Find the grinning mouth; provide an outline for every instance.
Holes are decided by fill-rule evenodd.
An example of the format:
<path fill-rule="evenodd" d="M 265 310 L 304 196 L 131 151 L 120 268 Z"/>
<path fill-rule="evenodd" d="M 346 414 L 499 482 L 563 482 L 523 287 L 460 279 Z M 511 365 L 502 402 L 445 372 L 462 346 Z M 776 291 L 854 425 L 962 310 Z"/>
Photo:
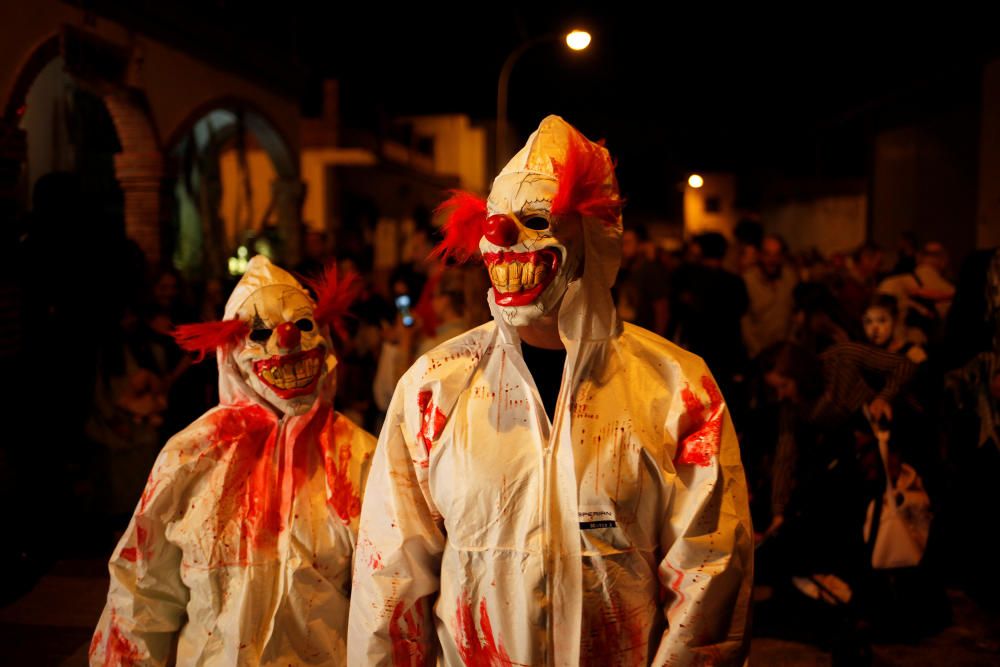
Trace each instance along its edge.
<path fill-rule="evenodd" d="M 283 400 L 313 393 L 323 366 L 322 362 L 325 355 L 325 348 L 321 345 L 311 350 L 288 355 L 275 355 L 270 358 L 253 362 L 253 367 L 255 374 Z"/>
<path fill-rule="evenodd" d="M 552 250 L 545 249 L 529 252 L 513 252 L 503 251 L 496 253 L 487 253 L 483 255 L 494 289 L 495 302 L 501 306 L 518 306 L 532 302 L 542 293 L 556 275 L 560 259 L 559 254 Z"/>

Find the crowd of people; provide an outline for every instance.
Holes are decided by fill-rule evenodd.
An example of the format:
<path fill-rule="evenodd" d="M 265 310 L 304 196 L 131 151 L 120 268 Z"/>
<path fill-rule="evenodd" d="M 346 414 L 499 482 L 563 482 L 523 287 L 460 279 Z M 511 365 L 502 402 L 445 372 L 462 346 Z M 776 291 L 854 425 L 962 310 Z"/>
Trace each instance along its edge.
<path fill-rule="evenodd" d="M 997 411 L 1000 400 L 998 365 L 1000 252 L 978 251 L 963 261 L 957 282 L 952 282 L 948 255 L 941 243 L 906 234 L 893 254 L 869 241 L 850 253 L 823 256 L 814 250 L 793 255 L 784 240 L 750 219 L 736 226 L 733 244 L 717 232 L 702 233 L 671 254 L 652 245 L 641 228 L 625 229 L 625 262 L 618 283 L 619 311 L 707 359 L 734 415 L 749 483 L 758 544 L 756 583 L 773 585 L 774 620 L 786 631 L 792 626 L 823 641 L 849 643 L 864 634 L 914 639 L 949 622 L 942 584 L 963 585 L 984 604 L 991 605 L 998 582 L 995 573 L 960 565 L 981 512 L 989 513 L 996 505 L 986 480 L 997 473 Z M 912 541 L 895 547 L 911 551 L 904 567 L 886 560 L 877 542 L 880 512 L 885 522 L 887 478 Z M 839 609 L 838 623 L 816 622 L 826 607 Z M 770 615 L 759 613 L 756 632 L 767 632 Z M 818 608 L 806 614 L 798 602 L 811 596 Z"/>

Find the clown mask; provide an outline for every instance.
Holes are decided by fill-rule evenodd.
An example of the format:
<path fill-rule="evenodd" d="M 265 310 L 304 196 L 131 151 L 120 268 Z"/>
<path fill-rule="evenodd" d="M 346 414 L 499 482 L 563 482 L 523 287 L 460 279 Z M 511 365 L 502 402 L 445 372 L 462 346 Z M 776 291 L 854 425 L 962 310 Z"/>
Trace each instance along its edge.
<path fill-rule="evenodd" d="M 201 358 L 210 351 L 217 350 L 223 385 L 231 373 L 239 373 L 240 384 L 284 415 L 299 415 L 309 411 L 321 392 L 325 394 L 332 389 L 332 373 L 336 364 L 327 330 L 346 338 L 342 319 L 361 286 L 354 275 L 349 274 L 338 279 L 336 268 L 332 265 L 320 276 L 308 282 L 318 295 L 315 303 L 296 279 L 261 256 L 256 256 L 250 262 L 246 273 L 226 303 L 226 320 L 179 326 L 173 335 L 183 349 L 199 353 Z"/>
<path fill-rule="evenodd" d="M 579 215 L 556 216 L 552 214 L 552 203 L 557 191 L 558 183 L 555 179 L 541 174 L 514 172 L 498 175 L 487 204 L 488 214 L 479 248 L 489 273 L 494 300 L 506 322 L 513 326 L 524 326 L 556 309 L 571 281 L 579 277 L 583 252 Z"/>
<path fill-rule="evenodd" d="M 598 225 L 616 248 L 621 232 L 621 201 L 609 152 L 600 144 L 591 142 L 558 116 L 548 116 L 496 178 L 486 202 L 472 193 L 456 191 L 437 211 L 449 211 L 444 227 L 445 239 L 434 251 L 442 257 L 465 261 L 479 251 L 487 267 L 492 284 L 491 297 L 501 318 L 508 324 L 519 328 L 557 311 L 570 283 L 582 276 L 588 226 Z M 609 271 L 608 288 L 613 280 L 613 271 Z"/>
<path fill-rule="evenodd" d="M 326 358 L 329 353 L 328 347 L 313 316 L 313 305 L 304 293 L 292 287 L 280 284 L 262 287 L 253 293 L 238 309 L 238 317 L 249 325 L 250 330 L 242 347 L 233 351 L 234 359 L 245 381 L 260 396 L 280 411 L 288 415 L 297 415 L 308 411 L 315 399 L 319 383 L 326 370 Z"/>

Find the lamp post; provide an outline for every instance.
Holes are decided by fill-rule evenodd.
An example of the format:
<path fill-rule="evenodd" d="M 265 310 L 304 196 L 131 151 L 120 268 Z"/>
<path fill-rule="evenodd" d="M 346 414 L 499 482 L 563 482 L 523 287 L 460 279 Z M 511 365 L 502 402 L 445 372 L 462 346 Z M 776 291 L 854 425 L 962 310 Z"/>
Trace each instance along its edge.
<path fill-rule="evenodd" d="M 527 51 L 533 47 L 545 43 L 559 41 L 561 35 L 555 34 L 546 34 L 523 42 L 510 52 L 504 62 L 500 72 L 497 91 L 497 104 L 496 153 L 497 171 L 503 167 L 507 151 L 507 112 L 508 90 L 510 75 L 516 61 Z M 574 30 L 564 36 L 567 46 L 574 51 L 580 51 L 586 49 L 592 40 L 590 34 L 581 30 Z"/>

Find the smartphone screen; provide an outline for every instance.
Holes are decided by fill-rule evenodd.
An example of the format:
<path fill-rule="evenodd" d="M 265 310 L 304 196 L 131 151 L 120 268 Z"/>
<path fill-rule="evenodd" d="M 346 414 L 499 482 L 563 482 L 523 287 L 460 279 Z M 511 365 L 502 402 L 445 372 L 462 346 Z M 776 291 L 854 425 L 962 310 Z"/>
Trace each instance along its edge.
<path fill-rule="evenodd" d="M 414 324 L 414 318 L 410 309 L 411 301 L 409 295 L 400 295 L 395 299 L 396 306 L 404 326 L 409 327 Z"/>

